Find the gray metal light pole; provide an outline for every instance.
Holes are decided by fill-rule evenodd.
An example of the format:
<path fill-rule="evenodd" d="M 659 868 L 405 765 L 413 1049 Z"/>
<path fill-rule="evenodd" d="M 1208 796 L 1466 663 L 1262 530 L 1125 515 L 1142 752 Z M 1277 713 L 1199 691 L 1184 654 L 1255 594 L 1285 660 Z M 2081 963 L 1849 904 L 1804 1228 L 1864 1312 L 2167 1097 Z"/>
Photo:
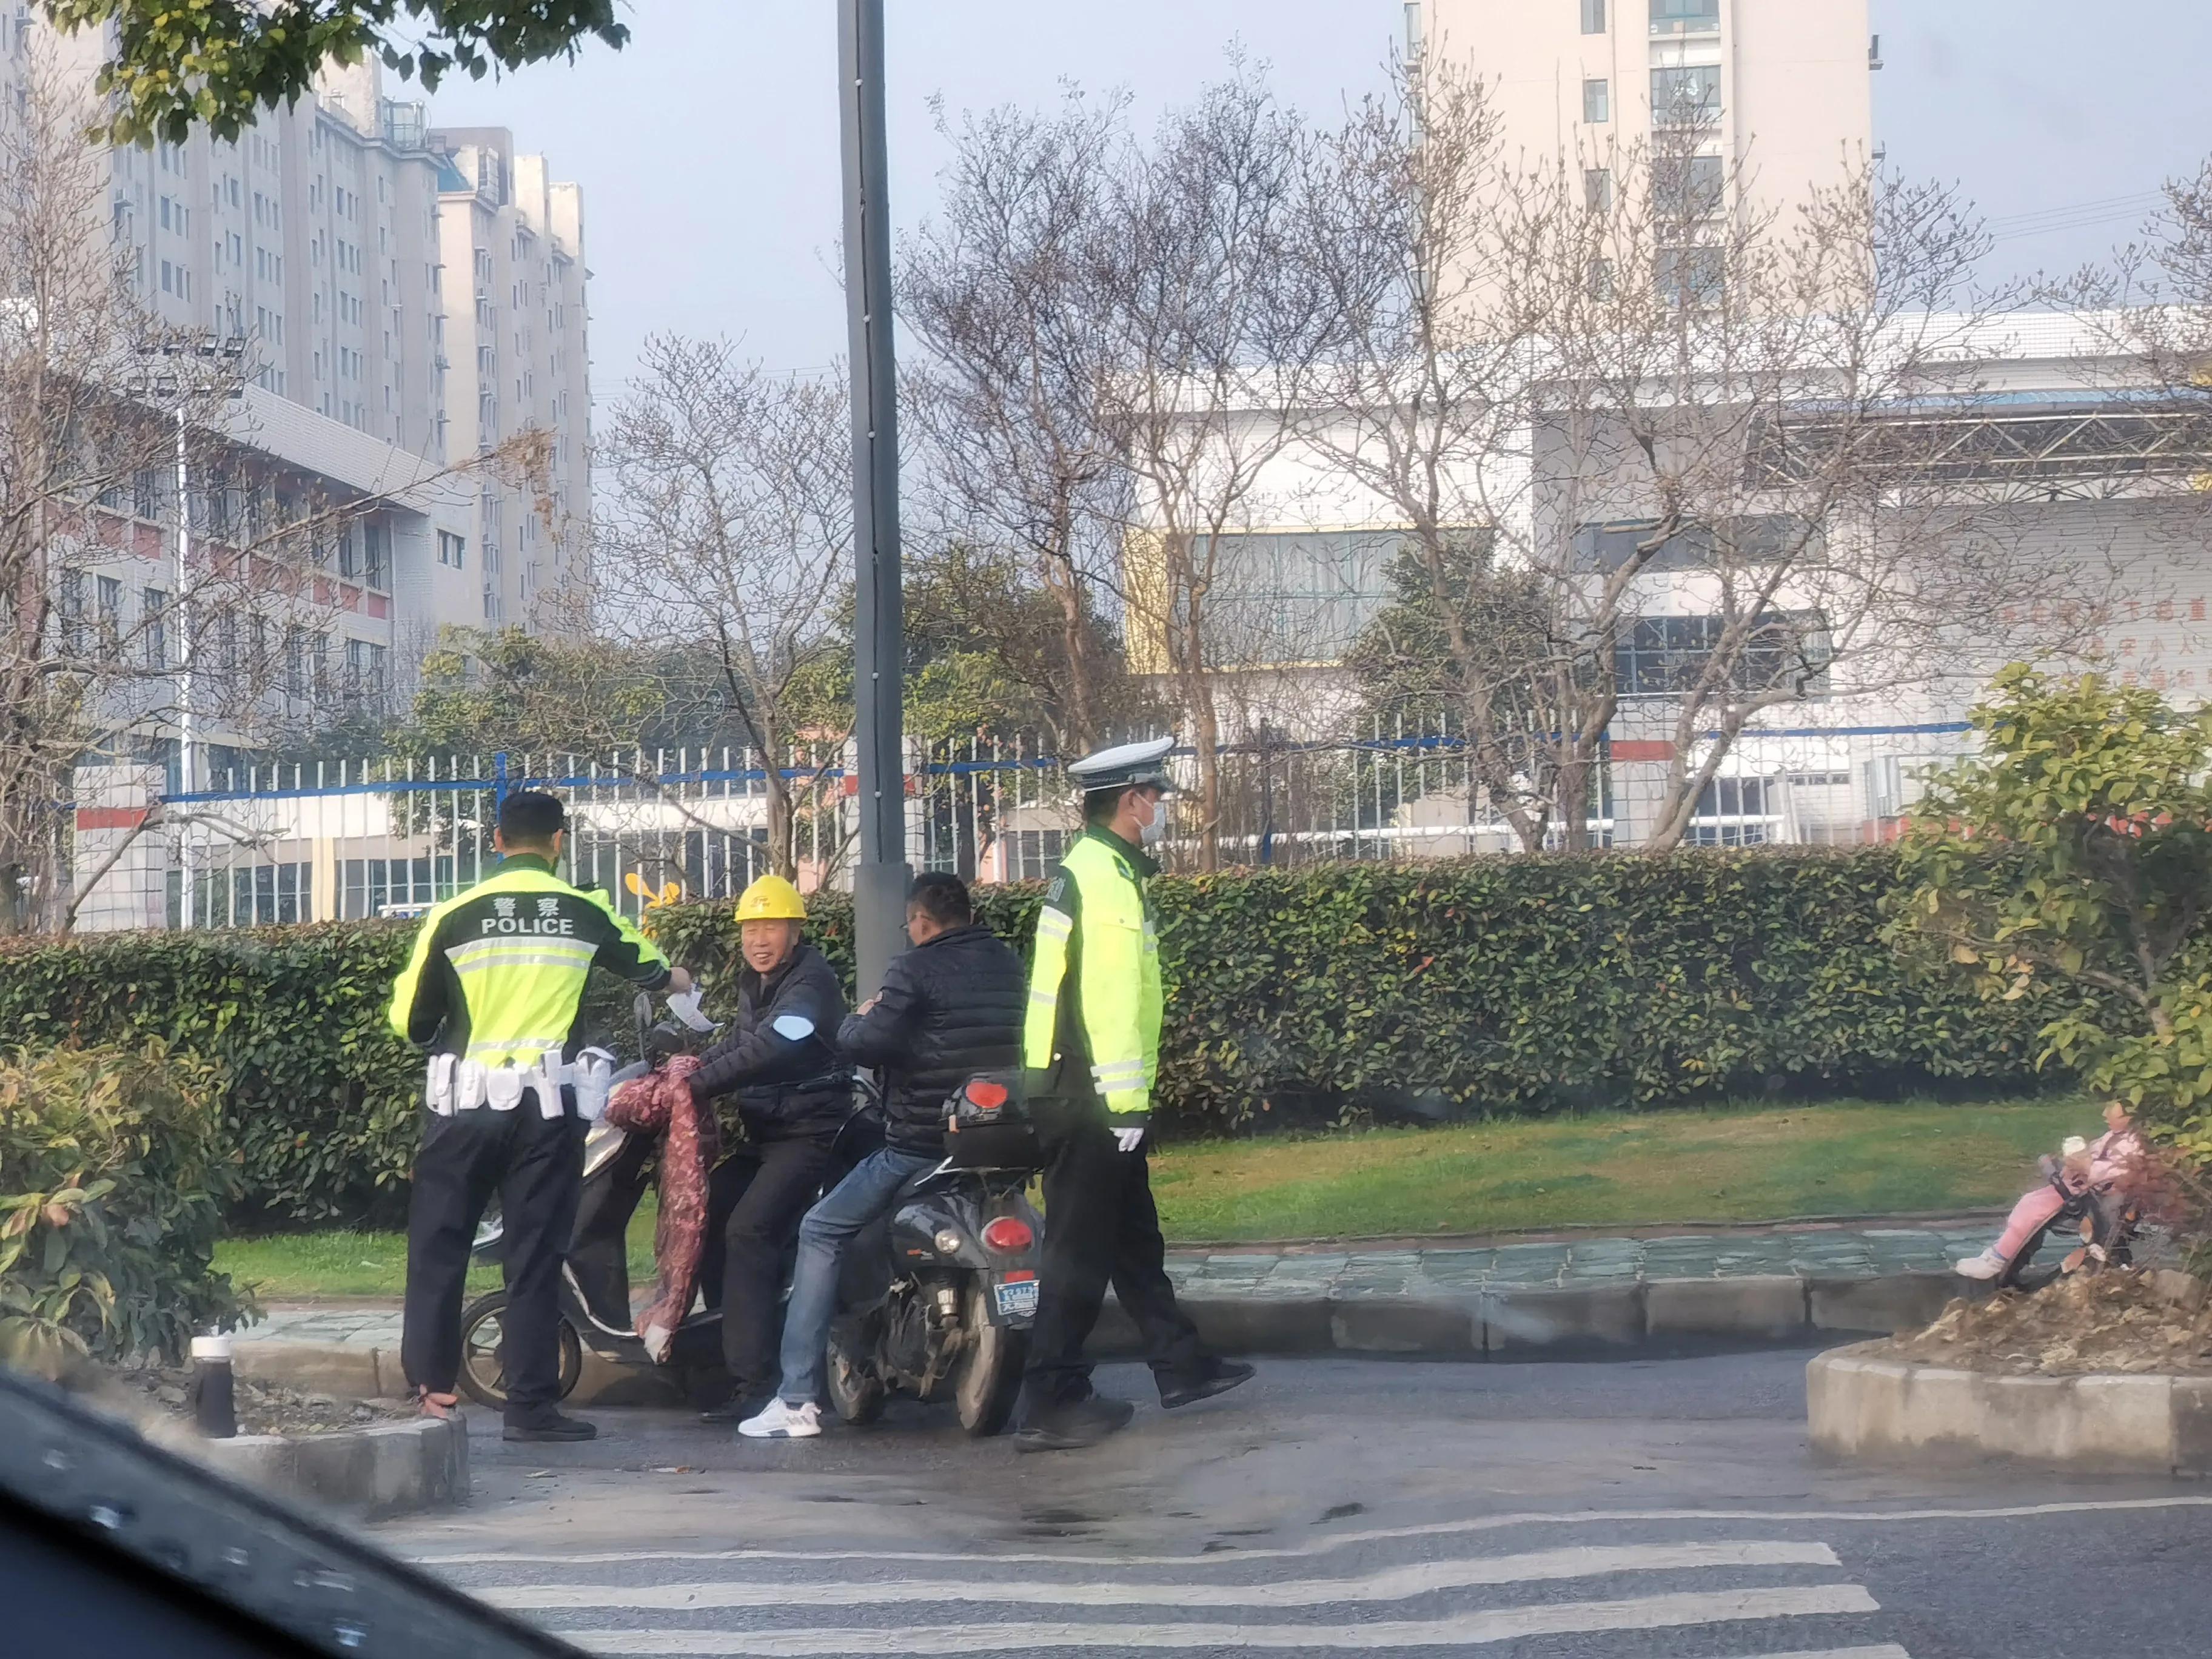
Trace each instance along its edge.
<path fill-rule="evenodd" d="M 844 213 L 844 266 L 852 388 L 853 489 L 856 563 L 855 679 L 860 856 L 854 885 L 858 988 L 862 997 L 873 994 L 899 945 L 908 873 L 905 858 L 905 775 L 902 730 L 902 599 L 898 511 L 898 466 L 884 118 L 883 0 L 839 0 L 839 31 Z"/>

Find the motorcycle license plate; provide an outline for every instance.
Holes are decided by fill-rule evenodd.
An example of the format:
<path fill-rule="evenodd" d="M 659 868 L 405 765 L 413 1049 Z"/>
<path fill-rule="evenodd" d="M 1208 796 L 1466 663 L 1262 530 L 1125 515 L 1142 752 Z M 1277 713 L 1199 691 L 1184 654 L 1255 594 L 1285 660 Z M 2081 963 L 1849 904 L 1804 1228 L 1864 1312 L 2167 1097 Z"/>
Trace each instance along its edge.
<path fill-rule="evenodd" d="M 1002 1317 L 1033 1316 L 1037 1310 L 1039 1282 L 1033 1279 L 1000 1283 L 994 1287 L 997 1311 Z"/>

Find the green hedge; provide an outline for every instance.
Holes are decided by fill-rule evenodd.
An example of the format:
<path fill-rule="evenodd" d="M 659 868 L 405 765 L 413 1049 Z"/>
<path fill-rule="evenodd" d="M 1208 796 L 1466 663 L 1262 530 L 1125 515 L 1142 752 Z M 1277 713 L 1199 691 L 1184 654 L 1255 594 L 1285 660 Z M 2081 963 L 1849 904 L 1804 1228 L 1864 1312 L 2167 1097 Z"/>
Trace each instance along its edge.
<path fill-rule="evenodd" d="M 238 1177 L 225 1148 L 217 1068 L 150 1042 L 141 1049 L 62 1048 L 0 1059 L 0 1359 L 58 1375 L 74 1356 L 160 1353 L 174 1361 L 199 1328 L 234 1322 L 243 1310 L 227 1278 L 211 1267 L 225 1200 L 234 1194 Z"/>
<path fill-rule="evenodd" d="M 1852 1093 L 2015 1085 L 2033 1070 L 2036 1030 L 2054 1011 L 2045 1000 L 1984 1004 L 1953 981 L 1912 979 L 1879 939 L 1881 906 L 1898 878 L 1894 854 L 1872 848 L 1846 854 L 1687 853 L 1661 860 L 1607 856 L 1325 867 L 1159 883 L 1170 994 L 1159 1104 L 1168 1133 L 1220 1133 L 1365 1113 L 1418 1117 L 1648 1105 L 1740 1092 Z M 407 924 L 360 923 L 238 933 L 137 935 L 27 942 L 0 954 L 0 1044 L 163 1039 L 219 1062 L 231 1079 L 229 1118 L 246 1179 L 246 1224 L 368 1219 L 392 1214 L 412 1153 L 418 1060 L 383 1028 L 384 1000 L 410 934 Z M 734 984 L 736 933 L 726 905 L 659 911 L 652 924 L 679 958 L 723 988 Z M 815 899 L 814 937 L 849 975 L 852 918 L 841 896 Z M 1039 890 L 987 890 L 986 919 L 1025 945 Z M 625 997 L 612 984 L 594 994 L 594 1023 L 603 1036 L 623 1034 Z"/>

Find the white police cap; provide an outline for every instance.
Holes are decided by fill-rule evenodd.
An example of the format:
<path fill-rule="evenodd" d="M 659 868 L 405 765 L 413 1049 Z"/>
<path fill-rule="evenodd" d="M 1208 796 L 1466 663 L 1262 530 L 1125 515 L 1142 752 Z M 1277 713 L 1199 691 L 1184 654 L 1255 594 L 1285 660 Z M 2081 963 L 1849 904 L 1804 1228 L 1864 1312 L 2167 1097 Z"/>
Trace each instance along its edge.
<path fill-rule="evenodd" d="M 1165 760 L 1174 746 L 1174 738 L 1167 737 L 1116 746 L 1092 754 L 1068 765 L 1070 778 L 1085 793 L 1150 787 L 1170 793 L 1174 787 Z"/>

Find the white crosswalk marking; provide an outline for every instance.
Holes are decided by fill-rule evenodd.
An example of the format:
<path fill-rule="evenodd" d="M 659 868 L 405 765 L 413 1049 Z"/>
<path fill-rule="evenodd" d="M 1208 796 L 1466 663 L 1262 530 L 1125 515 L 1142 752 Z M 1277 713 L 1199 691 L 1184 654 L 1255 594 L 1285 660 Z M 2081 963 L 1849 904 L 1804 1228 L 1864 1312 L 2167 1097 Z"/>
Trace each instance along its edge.
<path fill-rule="evenodd" d="M 1775 1565 L 1838 1566 L 1838 1558 L 1826 1544 L 1792 1540 L 1725 1540 L 1674 1544 L 1574 1547 L 1517 1554 L 1399 1567 L 1361 1577 L 1228 1585 L 1139 1581 L 1091 1583 L 1006 1583 L 986 1579 L 869 1581 L 818 1584 L 702 1583 L 633 1587 L 568 1584 L 490 1588 L 477 1593 L 489 1604 L 518 1612 L 604 1608 L 665 1610 L 948 1602 L 1052 1603 L 1087 1606 L 1303 1607 L 1402 1599 L 1449 1589 L 1566 1579 L 1628 1571 Z"/>
<path fill-rule="evenodd" d="M 1240 1560 L 1280 1560 L 1312 1556 L 1358 1545 L 1547 1526 L 1636 1522 L 1803 1522 L 1850 1525 L 1948 1521 L 1979 1522 L 2076 1515 L 2088 1516 L 2212 1508 L 2212 1496 L 2185 1495 L 2157 1498 L 2057 1502 L 2023 1505 L 1869 1510 L 1653 1509 L 1625 1510 L 1526 1511 L 1397 1528 L 1349 1530 L 1291 1547 L 1248 1548 L 1237 1553 Z M 659 1549 L 582 1552 L 494 1551 L 438 1553 L 412 1558 L 432 1571 L 479 1565 L 658 1564 L 681 1561 L 827 1562 L 845 1560 L 958 1565 L 975 1559 L 956 1552 L 810 1549 L 735 1548 L 699 1551 Z M 1183 1565 L 1188 1555 L 1094 1555 L 1012 1551 L 990 1557 L 999 1564 L 1043 1564 L 1119 1568 Z"/>
<path fill-rule="evenodd" d="M 1176 1653 L 1242 1656 L 1486 1651 L 1509 1659 L 1571 1650 L 1577 1659 L 1644 1659 L 1661 1638 L 1680 1659 L 1912 1659 L 1891 1637 L 1883 1607 L 1826 1540 L 1803 1535 L 1802 1516 L 1777 1511 L 1670 1514 L 1622 1512 L 1482 1518 L 1347 1534 L 1285 1548 L 1109 1558 L 1041 1553 L 708 1551 L 452 1557 L 434 1565 L 460 1587 L 607 1659 L 798 1659 L 852 1654 L 871 1659 L 1061 1653 L 1123 1659 Z"/>
<path fill-rule="evenodd" d="M 1390 1620 L 1348 1625 L 1251 1626 L 1217 1623 L 1104 1626 L 1064 1623 L 1000 1624 L 884 1629 L 813 1629 L 754 1632 L 618 1632 L 568 1631 L 557 1632 L 602 1653 L 613 1655 L 763 1656 L 768 1659 L 887 1651 L 922 1656 L 1075 1648 L 1383 1650 L 1489 1644 L 1530 1637 L 1644 1630 L 1819 1614 L 1863 1613 L 1879 1610 L 1872 1597 L 1856 1585 L 1720 1592 L 1686 1592 L 1608 1601 L 1500 1608 L 1431 1620 Z"/>

